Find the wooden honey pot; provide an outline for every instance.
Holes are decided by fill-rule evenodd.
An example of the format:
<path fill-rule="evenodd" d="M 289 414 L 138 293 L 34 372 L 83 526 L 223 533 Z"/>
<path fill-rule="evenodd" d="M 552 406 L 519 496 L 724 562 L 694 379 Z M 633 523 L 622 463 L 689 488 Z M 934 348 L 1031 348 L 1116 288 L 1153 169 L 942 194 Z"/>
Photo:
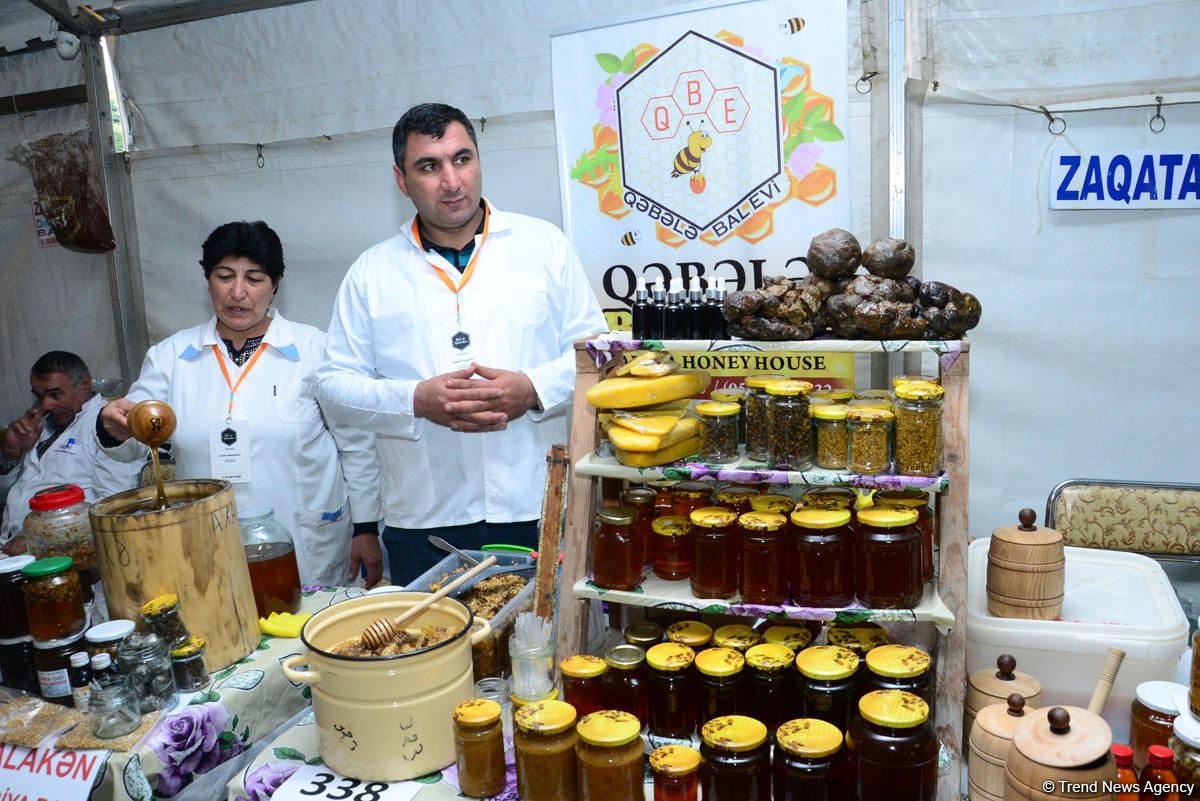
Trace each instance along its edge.
<path fill-rule="evenodd" d="M 1035 526 L 1036 513 L 1027 507 L 1019 512 L 1019 525 L 998 527 L 993 532 L 989 547 L 986 585 L 989 614 L 998 617 L 1045 620 L 1056 619 L 1061 614 L 1065 582 L 1065 563 L 1063 537 L 1053 529 Z"/>
<path fill-rule="evenodd" d="M 1006 784 L 1005 771 L 1014 731 L 1019 723 L 1024 720 L 1026 703 L 1025 699 L 1020 693 L 1013 693 L 1002 703 L 991 704 L 983 708 L 976 717 L 969 733 L 968 754 L 968 795 L 972 801 L 1004 801 Z"/>
<path fill-rule="evenodd" d="M 1016 669 L 1017 661 L 1011 654 L 1001 654 L 996 660 L 996 669 L 986 668 L 972 672 L 968 678 L 968 685 L 963 710 L 963 753 L 967 751 L 967 744 L 974 720 L 981 709 L 993 704 L 1004 704 L 1007 698 L 1015 692 L 1023 697 L 1025 710 L 1037 709 L 1041 704 L 1042 688 L 1040 681 L 1031 675 Z"/>
<path fill-rule="evenodd" d="M 1112 731 L 1103 718 L 1080 707 L 1058 706 L 1027 712 L 1015 727 L 1005 769 L 1005 801 L 1049 801 L 1053 799 L 1082 799 L 1086 801 L 1115 801 L 1116 763 L 1111 753 Z"/>

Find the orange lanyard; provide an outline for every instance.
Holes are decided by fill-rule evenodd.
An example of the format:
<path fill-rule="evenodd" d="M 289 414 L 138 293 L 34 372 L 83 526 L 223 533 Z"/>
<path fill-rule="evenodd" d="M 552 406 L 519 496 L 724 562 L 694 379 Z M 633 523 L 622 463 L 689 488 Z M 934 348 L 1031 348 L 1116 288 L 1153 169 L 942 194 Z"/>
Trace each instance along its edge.
<path fill-rule="evenodd" d="M 232 419 L 232 408 L 235 393 L 262 353 L 266 348 L 266 343 L 262 342 L 244 368 L 236 383 L 232 382 L 219 348 L 215 343 L 211 346 L 218 360 L 218 364 L 224 376 L 226 383 L 230 390 L 229 403 L 227 419 Z"/>
<path fill-rule="evenodd" d="M 460 298 L 459 293 L 472 277 L 480 253 L 487 238 L 490 219 L 490 215 L 485 205 L 482 235 L 466 268 L 462 275 L 461 281 L 456 284 L 442 268 L 430 261 L 429 264 L 438 275 L 446 286 L 456 295 L 456 313 L 461 317 Z M 417 220 L 415 216 L 412 225 L 412 234 L 420 249 L 425 253 L 425 249 L 420 236 Z"/>

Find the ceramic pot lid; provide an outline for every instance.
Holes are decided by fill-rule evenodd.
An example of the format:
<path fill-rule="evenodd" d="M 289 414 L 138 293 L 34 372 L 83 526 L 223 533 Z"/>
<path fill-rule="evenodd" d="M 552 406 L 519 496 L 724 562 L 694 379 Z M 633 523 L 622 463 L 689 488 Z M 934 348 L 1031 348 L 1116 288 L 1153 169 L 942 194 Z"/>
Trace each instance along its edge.
<path fill-rule="evenodd" d="M 1099 759 L 1108 752 L 1112 744 L 1112 730 L 1104 719 L 1082 708 L 1073 706 L 1056 706 L 1026 712 L 1022 721 L 1013 732 L 1013 746 L 1032 762 L 1056 768 L 1077 768 Z"/>

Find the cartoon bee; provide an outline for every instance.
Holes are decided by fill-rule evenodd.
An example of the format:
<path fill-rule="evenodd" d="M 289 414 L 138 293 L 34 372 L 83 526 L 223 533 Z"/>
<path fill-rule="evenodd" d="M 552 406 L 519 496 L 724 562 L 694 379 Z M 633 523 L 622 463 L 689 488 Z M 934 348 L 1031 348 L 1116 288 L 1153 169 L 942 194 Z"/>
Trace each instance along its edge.
<path fill-rule="evenodd" d="M 793 17 L 780 24 L 779 28 L 781 34 L 788 35 L 797 33 L 803 29 L 805 25 L 804 19 L 797 17 Z"/>
<path fill-rule="evenodd" d="M 712 139 L 701 129 L 692 131 L 688 136 L 686 146 L 679 151 L 674 160 L 671 177 L 676 178 L 690 172 L 699 173 L 702 153 L 712 144 Z"/>
<path fill-rule="evenodd" d="M 619 241 L 623 246 L 631 246 L 640 241 L 641 233 L 639 230 L 629 230 L 622 235 Z"/>

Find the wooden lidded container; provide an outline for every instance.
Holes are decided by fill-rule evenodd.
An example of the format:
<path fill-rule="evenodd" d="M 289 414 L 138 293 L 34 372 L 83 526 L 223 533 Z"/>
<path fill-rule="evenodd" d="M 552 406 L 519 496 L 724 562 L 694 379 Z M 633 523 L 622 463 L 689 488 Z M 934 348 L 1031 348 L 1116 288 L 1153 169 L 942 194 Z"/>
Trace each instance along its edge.
<path fill-rule="evenodd" d="M 1100 716 L 1074 706 L 1057 706 L 1028 712 L 1014 730 L 1012 743 L 1005 769 L 1005 801 L 1049 801 L 1053 799 L 1083 799 L 1087 801 L 1116 801 L 1115 784 L 1117 777 L 1116 763 L 1111 753 L 1112 737 L 1111 727 Z"/>
<path fill-rule="evenodd" d="M 1023 697 L 1026 711 L 1038 708 L 1041 703 L 1042 686 L 1038 680 L 1029 674 L 1016 670 L 1016 659 L 1010 654 L 1001 654 L 996 661 L 997 670 L 986 668 L 970 673 L 964 707 L 963 735 L 964 739 L 963 752 L 967 751 L 967 742 L 976 716 L 981 709 L 992 704 L 1004 704 L 1007 698 L 1015 692 Z"/>
<path fill-rule="evenodd" d="M 1062 535 L 1055 530 L 1034 525 L 1036 513 L 1027 507 L 1019 512 L 1020 525 L 999 527 L 993 531 L 989 547 L 986 585 L 989 614 L 997 617 L 1048 620 L 1057 618 L 1061 613 L 1064 591 L 1064 548 Z"/>
<path fill-rule="evenodd" d="M 1004 801 L 1006 781 L 1005 769 L 1015 728 L 1024 719 L 1026 702 L 1021 694 L 1013 693 L 1002 703 L 988 705 L 980 711 L 969 733 L 968 754 L 968 793 L 971 801 Z"/>

